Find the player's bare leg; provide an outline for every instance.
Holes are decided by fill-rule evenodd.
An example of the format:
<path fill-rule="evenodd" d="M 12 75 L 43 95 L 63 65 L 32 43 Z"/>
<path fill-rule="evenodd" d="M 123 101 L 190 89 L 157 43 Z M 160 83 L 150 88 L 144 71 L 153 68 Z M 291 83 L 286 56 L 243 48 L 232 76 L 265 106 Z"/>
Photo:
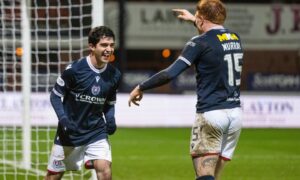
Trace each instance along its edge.
<path fill-rule="evenodd" d="M 97 178 L 99 180 L 111 180 L 112 178 L 111 166 L 111 162 L 110 162 L 106 160 L 94 160 L 93 164 L 94 166 L 95 172 L 96 170 Z"/>
<path fill-rule="evenodd" d="M 218 161 L 219 155 L 205 155 L 207 156 L 202 156 L 193 158 L 193 163 L 195 171 L 197 177 L 206 176 L 214 176 L 215 174 L 215 169 Z"/>
<path fill-rule="evenodd" d="M 220 180 L 220 176 L 222 171 L 223 170 L 225 165 L 227 161 L 223 160 L 225 159 L 220 158 L 219 159 L 216 166 L 215 173 L 215 178 L 216 180 Z"/>
<path fill-rule="evenodd" d="M 58 180 L 62 179 L 64 172 L 54 173 L 52 173 L 48 171 L 44 179 L 47 180 Z"/>

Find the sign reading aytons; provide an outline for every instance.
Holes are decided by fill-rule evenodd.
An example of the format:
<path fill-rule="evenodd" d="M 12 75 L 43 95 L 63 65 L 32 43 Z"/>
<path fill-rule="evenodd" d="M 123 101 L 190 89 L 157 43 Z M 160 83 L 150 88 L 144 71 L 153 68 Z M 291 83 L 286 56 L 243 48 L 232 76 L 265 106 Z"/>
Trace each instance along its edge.
<path fill-rule="evenodd" d="M 128 94 L 123 94 L 119 93 L 117 98 L 116 109 L 116 119 L 119 127 L 191 127 L 194 121 L 195 115 L 195 111 L 196 98 L 194 94 L 182 94 L 178 95 L 160 94 L 148 94 L 144 96 L 143 101 L 139 107 L 136 106 L 128 107 Z M 259 127 L 296 128 L 300 128 L 300 95 L 289 95 L 291 96 L 257 94 L 253 95 L 249 94 L 242 95 L 241 98 L 243 114 L 243 127 Z M 0 93 L 0 126 L 22 126 L 22 113 L 23 109 L 22 102 L 22 93 Z M 49 97 L 49 93 L 32 93 L 31 100 L 31 109 L 30 113 L 31 119 L 31 124 L 36 126 L 57 126 L 58 121 L 55 113 L 50 103 Z"/>
<path fill-rule="evenodd" d="M 224 26 L 236 32 L 241 36 L 244 49 L 287 49 L 291 50 L 300 48 L 300 5 L 292 4 L 291 5 L 267 4 L 262 5 L 260 4 L 227 4 L 227 19 Z M 194 26 L 190 23 L 178 20 L 171 10 L 174 8 L 185 8 L 194 14 L 195 8 L 195 3 L 174 3 L 152 2 L 128 2 L 126 8 L 126 14 L 124 14 L 126 25 L 126 44 L 129 49 L 150 49 L 173 48 L 181 49 L 188 40 L 194 36 L 198 35 L 197 31 Z M 118 4 L 113 2 L 107 2 L 105 5 L 105 24 L 111 27 L 116 33 L 118 30 Z"/>

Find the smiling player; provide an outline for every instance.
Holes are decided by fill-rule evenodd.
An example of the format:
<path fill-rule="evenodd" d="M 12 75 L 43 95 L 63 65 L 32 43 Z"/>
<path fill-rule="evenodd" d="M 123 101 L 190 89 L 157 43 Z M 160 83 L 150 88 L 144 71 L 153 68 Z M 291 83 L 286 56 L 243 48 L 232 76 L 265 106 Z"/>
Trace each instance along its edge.
<path fill-rule="evenodd" d="M 111 180 L 111 148 L 107 137 L 116 131 L 115 112 L 116 93 L 119 83 L 121 75 L 118 70 L 109 64 L 110 56 L 114 54 L 115 38 L 112 30 L 104 26 L 92 28 L 89 34 L 88 40 L 90 52 L 88 56 L 72 62 L 64 71 L 58 79 L 51 93 L 50 100 L 58 118 L 58 127 L 48 165 L 48 172 L 45 179 L 61 179 L 65 171 L 70 170 L 79 170 L 84 160 L 86 169 L 96 169 L 97 178 L 103 180 Z"/>

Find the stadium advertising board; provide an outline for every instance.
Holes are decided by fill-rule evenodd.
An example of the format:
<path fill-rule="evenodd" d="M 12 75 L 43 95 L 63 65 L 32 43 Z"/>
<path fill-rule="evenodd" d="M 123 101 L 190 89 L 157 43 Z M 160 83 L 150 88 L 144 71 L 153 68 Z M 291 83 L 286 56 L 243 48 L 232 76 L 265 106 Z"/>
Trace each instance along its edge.
<path fill-rule="evenodd" d="M 117 124 L 121 127 L 190 127 L 194 121 L 195 115 L 195 101 L 196 97 L 193 95 L 186 95 L 146 94 L 143 101 L 139 107 L 128 107 L 128 94 L 119 94 L 117 98 L 116 113 Z M 242 95 L 243 113 L 243 127 L 262 127 L 293 128 L 300 128 L 300 96 L 298 95 L 291 96 L 273 95 L 254 95 L 247 94 Z M 53 109 L 52 109 L 49 98 L 49 94 L 45 93 L 33 93 L 31 97 L 31 124 L 42 126 L 50 125 L 54 126 L 57 125 L 57 119 Z M 22 125 L 22 98 L 21 93 L 0 93 L 0 125 Z"/>
<path fill-rule="evenodd" d="M 194 91 L 196 87 L 196 82 L 195 73 L 193 68 L 188 69 L 182 73 L 172 81 L 171 80 L 170 86 L 172 90 L 172 93 L 180 93 L 190 91 Z M 123 73 L 123 77 L 121 87 L 122 92 L 130 92 L 135 86 L 141 82 L 142 82 L 149 78 L 156 73 L 156 71 L 146 70 L 130 70 Z M 148 90 L 148 92 L 155 92 L 155 89 L 150 89 L 152 90 Z"/>
<path fill-rule="evenodd" d="M 299 111 L 300 105 L 300 96 L 278 96 L 258 95 L 260 96 L 254 95 L 242 95 L 243 119 L 243 125 L 246 127 L 300 127 L 300 115 Z"/>
<path fill-rule="evenodd" d="M 245 49 L 285 49 L 294 50 L 300 48 L 300 6 L 295 4 L 288 5 L 278 4 L 227 4 L 227 18 L 225 26 L 238 33 L 243 38 L 243 44 Z M 141 49 L 174 48 L 180 49 L 193 35 L 197 35 L 196 29 L 189 23 L 177 20 L 171 10 L 172 8 L 184 8 L 189 9 L 193 13 L 195 9 L 195 3 L 173 3 L 151 2 L 128 2 L 126 8 L 126 32 L 127 38 L 126 43 L 128 48 L 133 49 Z M 118 28 L 118 3 L 108 2 L 105 5 L 105 23 L 117 32 Z"/>
<path fill-rule="evenodd" d="M 150 71 L 145 70 L 141 71 L 135 70 L 137 71 L 130 70 L 132 71 L 127 71 L 123 73 L 122 86 L 122 90 L 125 91 L 130 91 L 138 84 L 151 77 L 151 76 L 156 72 L 148 70 Z"/>
<path fill-rule="evenodd" d="M 178 76 L 172 81 L 171 82 L 171 86 L 174 92 L 186 92 L 190 91 L 194 92 L 196 88 L 196 79 L 195 75 L 194 68 L 190 68 L 186 70 Z"/>
<path fill-rule="evenodd" d="M 247 75 L 247 86 L 249 90 L 268 91 L 300 91 L 300 75 L 298 74 L 280 74 L 260 73 L 252 73 Z"/>

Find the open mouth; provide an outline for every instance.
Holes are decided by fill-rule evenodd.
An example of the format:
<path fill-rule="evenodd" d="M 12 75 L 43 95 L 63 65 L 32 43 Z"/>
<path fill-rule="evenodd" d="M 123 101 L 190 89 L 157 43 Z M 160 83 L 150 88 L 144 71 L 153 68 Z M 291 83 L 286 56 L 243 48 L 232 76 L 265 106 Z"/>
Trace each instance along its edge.
<path fill-rule="evenodd" d="M 103 55 L 106 59 L 109 59 L 111 54 L 110 52 L 104 52 Z"/>

